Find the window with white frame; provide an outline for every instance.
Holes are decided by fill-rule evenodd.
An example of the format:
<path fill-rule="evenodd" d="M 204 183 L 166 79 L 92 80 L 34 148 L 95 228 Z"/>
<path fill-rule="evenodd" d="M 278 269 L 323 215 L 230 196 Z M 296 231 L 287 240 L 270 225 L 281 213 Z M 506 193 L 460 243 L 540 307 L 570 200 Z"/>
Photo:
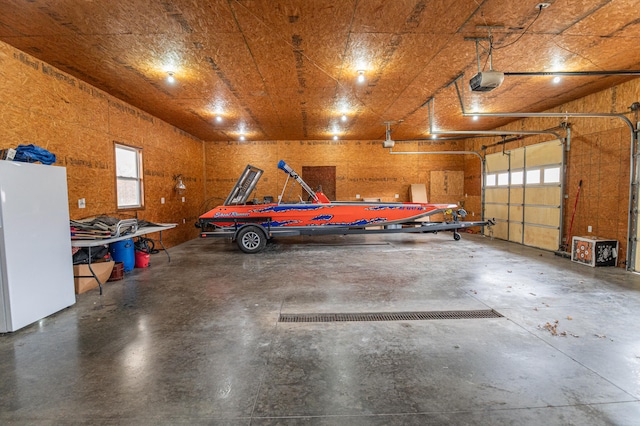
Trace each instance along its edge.
<path fill-rule="evenodd" d="M 545 168 L 543 171 L 543 181 L 545 184 L 556 183 L 560 183 L 560 167 L 553 167 L 549 168 Z"/>
<path fill-rule="evenodd" d="M 540 184 L 540 169 L 535 169 L 531 170 L 527 170 L 526 175 L 526 184 L 529 185 L 533 185 Z"/>
<path fill-rule="evenodd" d="M 498 186 L 507 186 L 509 183 L 509 173 L 507 172 L 503 172 L 505 173 L 498 173 L 497 180 L 498 178 Z"/>
<path fill-rule="evenodd" d="M 523 183 L 523 177 L 524 179 L 523 171 L 515 171 L 511 173 L 511 185 L 522 185 Z"/>
<path fill-rule="evenodd" d="M 142 156 L 142 151 L 141 149 L 115 143 L 115 157 L 117 204 L 117 209 L 140 208 L 143 206 Z"/>
<path fill-rule="evenodd" d="M 496 186 L 496 174 L 487 174 L 486 177 L 486 186 L 489 187 Z"/>

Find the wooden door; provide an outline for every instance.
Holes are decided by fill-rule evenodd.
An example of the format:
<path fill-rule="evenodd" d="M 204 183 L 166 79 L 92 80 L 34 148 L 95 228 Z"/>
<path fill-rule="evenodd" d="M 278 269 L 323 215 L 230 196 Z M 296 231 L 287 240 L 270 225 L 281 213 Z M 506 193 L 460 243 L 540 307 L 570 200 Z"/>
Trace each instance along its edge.
<path fill-rule="evenodd" d="M 332 201 L 336 200 L 336 166 L 302 166 L 302 178 L 315 192 L 320 186 L 323 193 Z M 302 195 L 306 198 L 306 194 Z"/>

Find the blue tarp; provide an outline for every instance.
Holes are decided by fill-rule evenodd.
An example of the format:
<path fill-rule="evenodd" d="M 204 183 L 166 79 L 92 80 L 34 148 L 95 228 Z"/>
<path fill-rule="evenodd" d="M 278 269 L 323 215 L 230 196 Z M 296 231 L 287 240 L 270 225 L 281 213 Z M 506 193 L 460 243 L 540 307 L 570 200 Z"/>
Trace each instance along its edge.
<path fill-rule="evenodd" d="M 56 159 L 56 155 L 52 153 L 43 148 L 31 144 L 27 145 L 19 145 L 16 149 L 16 153 L 13 161 L 18 161 L 31 163 L 34 162 L 39 161 L 43 164 L 49 165 L 55 163 Z"/>

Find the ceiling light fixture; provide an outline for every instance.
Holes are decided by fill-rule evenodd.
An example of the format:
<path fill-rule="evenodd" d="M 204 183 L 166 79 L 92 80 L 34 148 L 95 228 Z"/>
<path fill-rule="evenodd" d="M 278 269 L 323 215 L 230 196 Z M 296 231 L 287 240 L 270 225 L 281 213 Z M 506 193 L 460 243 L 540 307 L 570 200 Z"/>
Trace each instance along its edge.
<path fill-rule="evenodd" d="M 333 135 L 333 140 L 338 140 L 339 136 L 338 138 L 338 135 Z"/>
<path fill-rule="evenodd" d="M 562 79 L 558 76 L 557 76 L 555 77 L 554 77 L 552 81 L 553 81 L 554 84 L 558 84 L 561 80 Z"/>
<path fill-rule="evenodd" d="M 239 140 L 241 141 L 245 141 L 245 139 L 246 139 L 244 135 L 240 135 Z"/>
<path fill-rule="evenodd" d="M 168 70 L 167 75 L 168 73 L 167 82 L 171 84 L 175 83 L 174 71 L 169 71 Z"/>
<path fill-rule="evenodd" d="M 365 81 L 365 71 L 363 70 L 358 70 L 357 73 L 358 73 L 357 82 L 360 83 L 364 83 Z"/>
<path fill-rule="evenodd" d="M 219 123 L 223 121 L 222 117 L 219 115 L 218 115 L 215 117 L 215 121 Z"/>
<path fill-rule="evenodd" d="M 471 118 L 473 118 L 473 121 L 477 121 L 479 120 L 479 116 L 477 115 L 475 115 Z"/>
<path fill-rule="evenodd" d="M 346 115 L 347 114 L 343 114 L 341 117 L 341 121 L 346 122 L 348 118 Z"/>

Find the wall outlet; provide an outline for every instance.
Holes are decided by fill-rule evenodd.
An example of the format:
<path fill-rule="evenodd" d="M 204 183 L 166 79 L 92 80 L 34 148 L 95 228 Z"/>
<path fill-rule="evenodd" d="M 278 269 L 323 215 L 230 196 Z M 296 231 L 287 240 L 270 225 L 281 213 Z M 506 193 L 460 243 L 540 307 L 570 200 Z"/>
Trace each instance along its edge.
<path fill-rule="evenodd" d="M 355 198 L 358 199 L 360 199 L 360 194 L 356 194 Z"/>
<path fill-rule="evenodd" d="M 590 234 L 592 231 L 592 226 L 588 226 L 588 228 L 587 229 Z"/>
<path fill-rule="evenodd" d="M 395 198 L 398 199 L 399 199 L 399 194 L 395 194 Z"/>
<path fill-rule="evenodd" d="M 186 219 L 183 219 L 182 222 L 184 225 L 186 223 Z"/>
<path fill-rule="evenodd" d="M 185 197 L 182 197 L 182 201 L 184 204 L 185 200 Z"/>
<path fill-rule="evenodd" d="M 78 208 L 82 208 L 80 209 L 86 208 L 86 202 L 85 198 L 80 198 L 82 199 L 78 199 Z"/>
<path fill-rule="evenodd" d="M 165 204 L 165 198 L 163 197 L 161 197 L 161 204 Z"/>

